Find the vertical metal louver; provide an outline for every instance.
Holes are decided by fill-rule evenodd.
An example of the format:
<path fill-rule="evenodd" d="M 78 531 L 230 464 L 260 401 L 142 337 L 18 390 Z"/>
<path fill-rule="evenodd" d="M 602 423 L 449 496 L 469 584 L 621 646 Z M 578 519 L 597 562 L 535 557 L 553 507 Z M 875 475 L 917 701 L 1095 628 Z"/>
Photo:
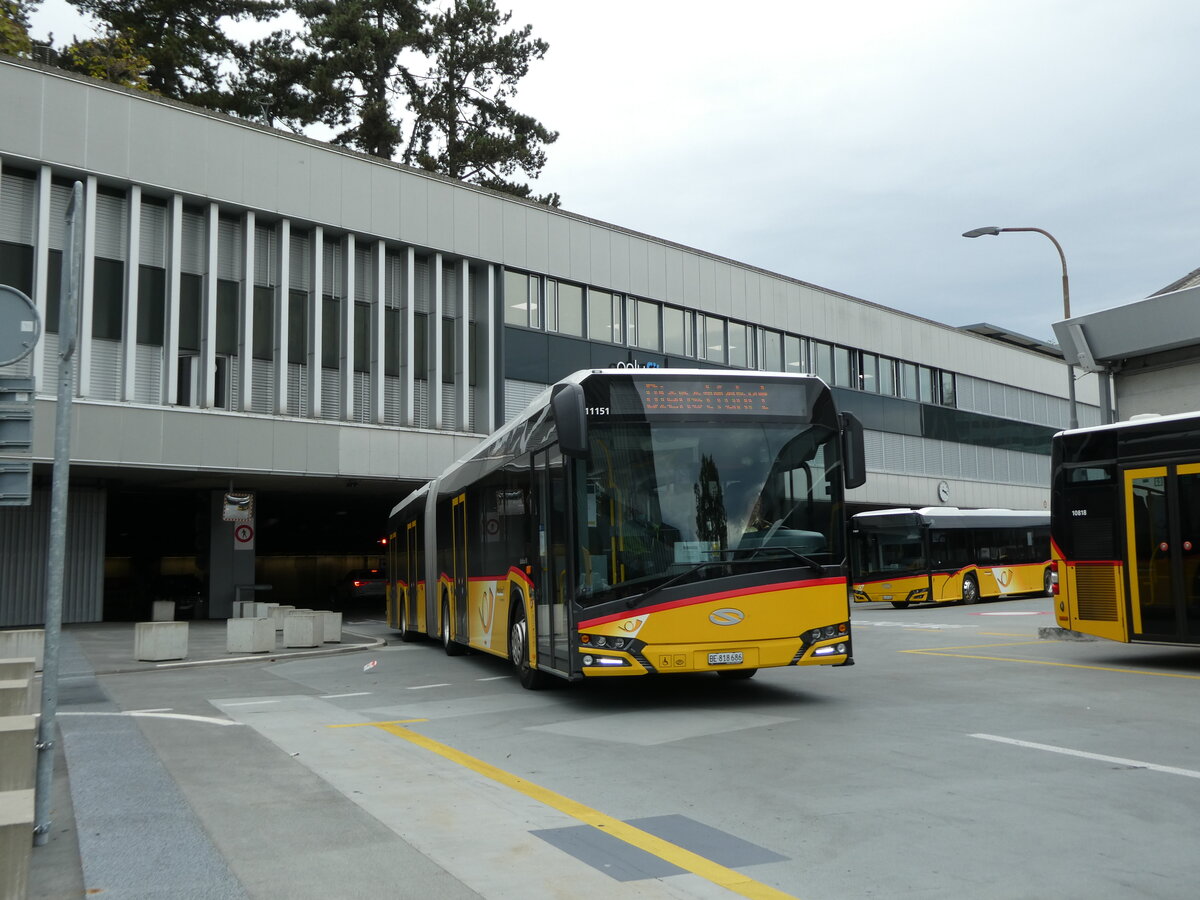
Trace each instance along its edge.
<path fill-rule="evenodd" d="M 127 259 L 127 206 L 124 197 L 116 197 L 103 193 L 98 193 L 96 197 L 95 248 L 96 256 L 110 259 L 123 260 Z"/>
<path fill-rule="evenodd" d="M 33 245 L 35 238 L 36 180 L 5 173 L 0 179 L 0 240 L 18 244 Z"/>
<path fill-rule="evenodd" d="M 141 206 L 141 217 L 139 225 L 139 264 L 165 269 L 167 254 L 167 207 L 143 199 Z"/>

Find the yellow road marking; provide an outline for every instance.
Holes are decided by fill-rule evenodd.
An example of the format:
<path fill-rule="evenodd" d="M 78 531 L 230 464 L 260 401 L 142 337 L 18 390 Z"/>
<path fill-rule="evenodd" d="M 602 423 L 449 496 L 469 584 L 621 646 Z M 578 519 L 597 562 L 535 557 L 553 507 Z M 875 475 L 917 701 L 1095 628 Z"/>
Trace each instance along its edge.
<path fill-rule="evenodd" d="M 752 900 L 797 900 L 794 896 L 754 880 L 741 873 L 545 788 L 528 781 L 449 746 L 400 726 L 426 720 L 419 719 L 390 722 L 372 722 L 327 726 L 333 728 L 374 727 L 414 744 L 559 811 L 585 824 L 590 825 L 624 842 L 658 857 L 727 890 Z"/>
<path fill-rule="evenodd" d="M 1050 661 L 1021 659 L 968 654 L 949 653 L 933 650 L 904 650 L 899 652 L 967 659 L 1021 663 L 1036 665 L 1071 668 L 1127 674 L 1200 680 L 1200 675 L 1186 674 L 1101 666 Z M 979 645 L 982 646 L 1017 646 L 1021 644 L 1009 644 L 1007 645 Z M 1021 642 L 1025 643 L 1041 643 L 1039 642 Z"/>

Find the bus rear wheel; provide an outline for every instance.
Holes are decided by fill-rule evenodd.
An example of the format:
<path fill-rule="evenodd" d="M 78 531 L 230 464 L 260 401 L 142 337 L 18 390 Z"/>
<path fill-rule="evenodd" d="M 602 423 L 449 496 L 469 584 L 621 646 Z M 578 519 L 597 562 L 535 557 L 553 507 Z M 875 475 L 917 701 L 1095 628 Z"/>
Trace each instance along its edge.
<path fill-rule="evenodd" d="M 1051 568 L 1047 568 L 1044 573 L 1044 592 L 1047 596 L 1051 594 L 1053 581 L 1053 571 Z"/>
<path fill-rule="evenodd" d="M 719 677 L 725 680 L 747 680 L 753 678 L 757 672 L 757 668 L 748 668 L 744 669 L 718 670 Z"/>
<path fill-rule="evenodd" d="M 533 667 L 530 662 L 529 637 L 523 599 L 517 596 L 517 608 L 514 614 L 510 631 L 509 656 L 522 687 L 531 690 L 543 689 L 547 683 L 547 676 Z"/>
<path fill-rule="evenodd" d="M 407 621 L 407 605 L 403 596 L 401 598 L 399 613 L 399 629 L 401 642 L 412 642 L 416 640 L 418 636 L 417 632 L 408 626 Z"/>
<path fill-rule="evenodd" d="M 977 581 L 973 575 L 964 575 L 962 587 L 962 603 L 967 605 L 974 604 L 979 601 L 979 591 Z"/>
<path fill-rule="evenodd" d="M 449 656 L 455 656 L 460 655 L 465 651 L 462 645 L 453 640 L 451 633 L 451 626 L 449 612 L 449 602 L 444 598 L 442 604 L 441 629 L 441 639 L 444 651 Z"/>

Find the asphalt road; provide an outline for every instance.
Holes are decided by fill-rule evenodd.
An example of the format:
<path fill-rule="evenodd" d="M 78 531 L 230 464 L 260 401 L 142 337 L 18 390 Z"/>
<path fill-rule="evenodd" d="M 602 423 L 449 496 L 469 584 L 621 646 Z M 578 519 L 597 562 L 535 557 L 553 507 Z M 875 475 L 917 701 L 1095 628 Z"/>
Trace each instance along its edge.
<path fill-rule="evenodd" d="M 73 711 L 157 711 L 135 719 L 137 733 L 112 740 L 142 740 L 177 791 L 163 803 L 199 828 L 195 872 L 161 871 L 162 896 L 189 896 L 180 886 L 214 876 L 222 891 L 194 896 L 573 898 L 577 897 L 1018 898 L 1195 898 L 1200 867 L 1200 650 L 1038 639 L 1038 628 L 1054 625 L 1047 597 L 956 607 L 854 607 L 855 667 L 762 671 L 750 682 L 726 682 L 708 675 L 608 681 L 536 692 L 522 690 L 503 661 L 477 655 L 448 659 L 436 645 L 398 643 L 364 654 L 99 677 L 95 693 L 68 701 Z M 162 808 L 143 811 L 142 854 L 153 854 Z M 92 775 L 72 758 L 71 785 Z M 355 628 L 390 636 L 382 622 Z M 108 832 L 118 841 L 124 817 Z"/>

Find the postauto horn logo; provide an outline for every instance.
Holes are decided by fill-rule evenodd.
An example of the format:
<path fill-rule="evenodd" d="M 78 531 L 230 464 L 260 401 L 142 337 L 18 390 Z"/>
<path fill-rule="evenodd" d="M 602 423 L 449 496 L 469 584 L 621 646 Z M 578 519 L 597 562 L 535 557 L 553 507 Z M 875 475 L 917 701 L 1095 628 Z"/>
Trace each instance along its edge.
<path fill-rule="evenodd" d="M 709 616 L 709 620 L 714 624 L 721 626 L 726 626 L 738 624 L 744 620 L 745 616 L 742 611 L 734 608 L 723 608 L 713 611 Z"/>

